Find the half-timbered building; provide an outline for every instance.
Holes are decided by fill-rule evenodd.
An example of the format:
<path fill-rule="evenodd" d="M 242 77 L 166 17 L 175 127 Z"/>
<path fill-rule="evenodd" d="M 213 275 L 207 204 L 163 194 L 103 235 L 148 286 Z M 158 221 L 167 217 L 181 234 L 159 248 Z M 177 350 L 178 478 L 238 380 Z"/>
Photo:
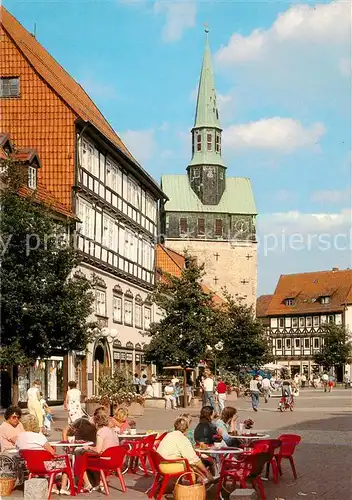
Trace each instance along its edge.
<path fill-rule="evenodd" d="M 69 211 L 76 215 L 78 222 L 74 241 L 82 257 L 80 272 L 96 277 L 96 316 L 100 323 L 101 333 L 94 344 L 89 346 L 88 352 L 74 353 L 65 359 L 66 380 L 76 378 L 83 393 L 89 395 L 94 393 L 98 378 L 102 373 L 111 373 L 116 365 L 131 371 L 147 370 L 143 355 L 143 346 L 147 339 L 143 334 L 154 319 L 154 308 L 148 299 L 155 281 L 154 264 L 159 202 L 164 196 L 159 186 L 136 160 L 84 90 L 43 47 L 3 6 L 1 12 L 0 71 L 0 98 L 2 130 L 10 134 L 17 147 L 28 147 L 37 149 L 42 165 L 38 172 L 38 181 Z"/>
<path fill-rule="evenodd" d="M 320 351 L 324 343 L 324 336 L 322 326 L 327 323 L 346 326 L 347 330 L 352 331 L 352 269 L 341 270 L 334 268 L 329 271 L 312 272 L 280 276 L 274 295 L 259 297 L 257 301 L 257 317 L 263 321 L 266 326 L 272 345 L 272 351 L 276 363 L 289 366 L 292 376 L 296 373 L 304 374 L 309 377 L 320 369 L 313 361 L 314 354 Z M 343 377 L 343 370 L 341 367 L 337 376 L 340 381 Z M 346 365 L 345 370 L 350 374 L 351 367 Z"/>

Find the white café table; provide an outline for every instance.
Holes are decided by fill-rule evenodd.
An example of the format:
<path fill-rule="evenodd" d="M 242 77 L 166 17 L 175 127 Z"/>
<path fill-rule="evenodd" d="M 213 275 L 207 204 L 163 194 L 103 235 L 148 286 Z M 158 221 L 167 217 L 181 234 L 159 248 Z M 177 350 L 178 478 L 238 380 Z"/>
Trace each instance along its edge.
<path fill-rule="evenodd" d="M 78 442 L 68 442 L 54 441 L 50 441 L 49 443 L 52 447 L 56 447 L 75 448 L 81 448 L 85 446 L 90 446 L 94 444 L 94 443 L 90 441 Z"/>

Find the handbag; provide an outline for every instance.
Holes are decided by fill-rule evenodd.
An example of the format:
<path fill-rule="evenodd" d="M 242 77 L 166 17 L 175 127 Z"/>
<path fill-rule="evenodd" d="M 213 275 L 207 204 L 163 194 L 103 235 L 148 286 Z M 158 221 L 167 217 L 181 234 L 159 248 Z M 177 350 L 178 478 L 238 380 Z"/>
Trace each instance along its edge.
<path fill-rule="evenodd" d="M 182 477 L 187 475 L 198 476 L 199 478 L 203 478 L 199 473 L 192 471 L 182 474 L 177 480 L 174 489 L 174 500 L 206 500 L 206 489 L 204 483 L 198 483 L 185 485 L 180 483 Z"/>

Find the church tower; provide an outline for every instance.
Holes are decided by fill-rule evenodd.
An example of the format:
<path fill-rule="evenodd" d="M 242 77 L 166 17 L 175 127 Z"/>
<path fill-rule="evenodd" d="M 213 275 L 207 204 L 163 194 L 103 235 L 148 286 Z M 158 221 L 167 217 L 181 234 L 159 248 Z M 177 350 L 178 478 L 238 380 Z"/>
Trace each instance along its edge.
<path fill-rule="evenodd" d="M 208 33 L 206 30 L 206 42 L 199 84 L 196 111 L 194 125 L 192 132 L 192 158 L 187 170 L 191 187 L 204 205 L 218 205 L 225 189 L 226 175 L 226 168 L 221 153 L 221 138 L 222 130 L 220 126 L 217 104 L 215 86 L 211 63 L 211 57 L 208 39 Z"/>
<path fill-rule="evenodd" d="M 222 132 L 217 104 L 216 93 L 208 36 L 206 29 L 206 40 L 199 83 L 194 125 L 191 131 L 192 139 L 192 153 L 186 175 L 162 175 L 161 187 L 168 197 L 161 210 L 161 228 L 166 246 L 180 253 L 187 251 L 196 257 L 199 263 L 205 263 L 205 272 L 204 283 L 219 295 L 224 286 L 232 294 L 242 298 L 255 309 L 257 280 L 257 247 L 255 229 L 256 207 L 249 178 L 227 177 L 226 172 L 227 168 L 222 155 Z"/>

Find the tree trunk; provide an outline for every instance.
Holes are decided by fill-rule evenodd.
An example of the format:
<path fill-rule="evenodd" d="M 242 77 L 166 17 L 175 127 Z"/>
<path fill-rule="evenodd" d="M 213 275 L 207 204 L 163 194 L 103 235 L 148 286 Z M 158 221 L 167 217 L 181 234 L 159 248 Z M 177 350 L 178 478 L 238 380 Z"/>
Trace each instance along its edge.
<path fill-rule="evenodd" d="M 18 369 L 18 365 L 14 365 L 12 369 L 12 404 L 16 406 L 18 404 L 19 396 L 18 376 L 19 371 Z"/>

